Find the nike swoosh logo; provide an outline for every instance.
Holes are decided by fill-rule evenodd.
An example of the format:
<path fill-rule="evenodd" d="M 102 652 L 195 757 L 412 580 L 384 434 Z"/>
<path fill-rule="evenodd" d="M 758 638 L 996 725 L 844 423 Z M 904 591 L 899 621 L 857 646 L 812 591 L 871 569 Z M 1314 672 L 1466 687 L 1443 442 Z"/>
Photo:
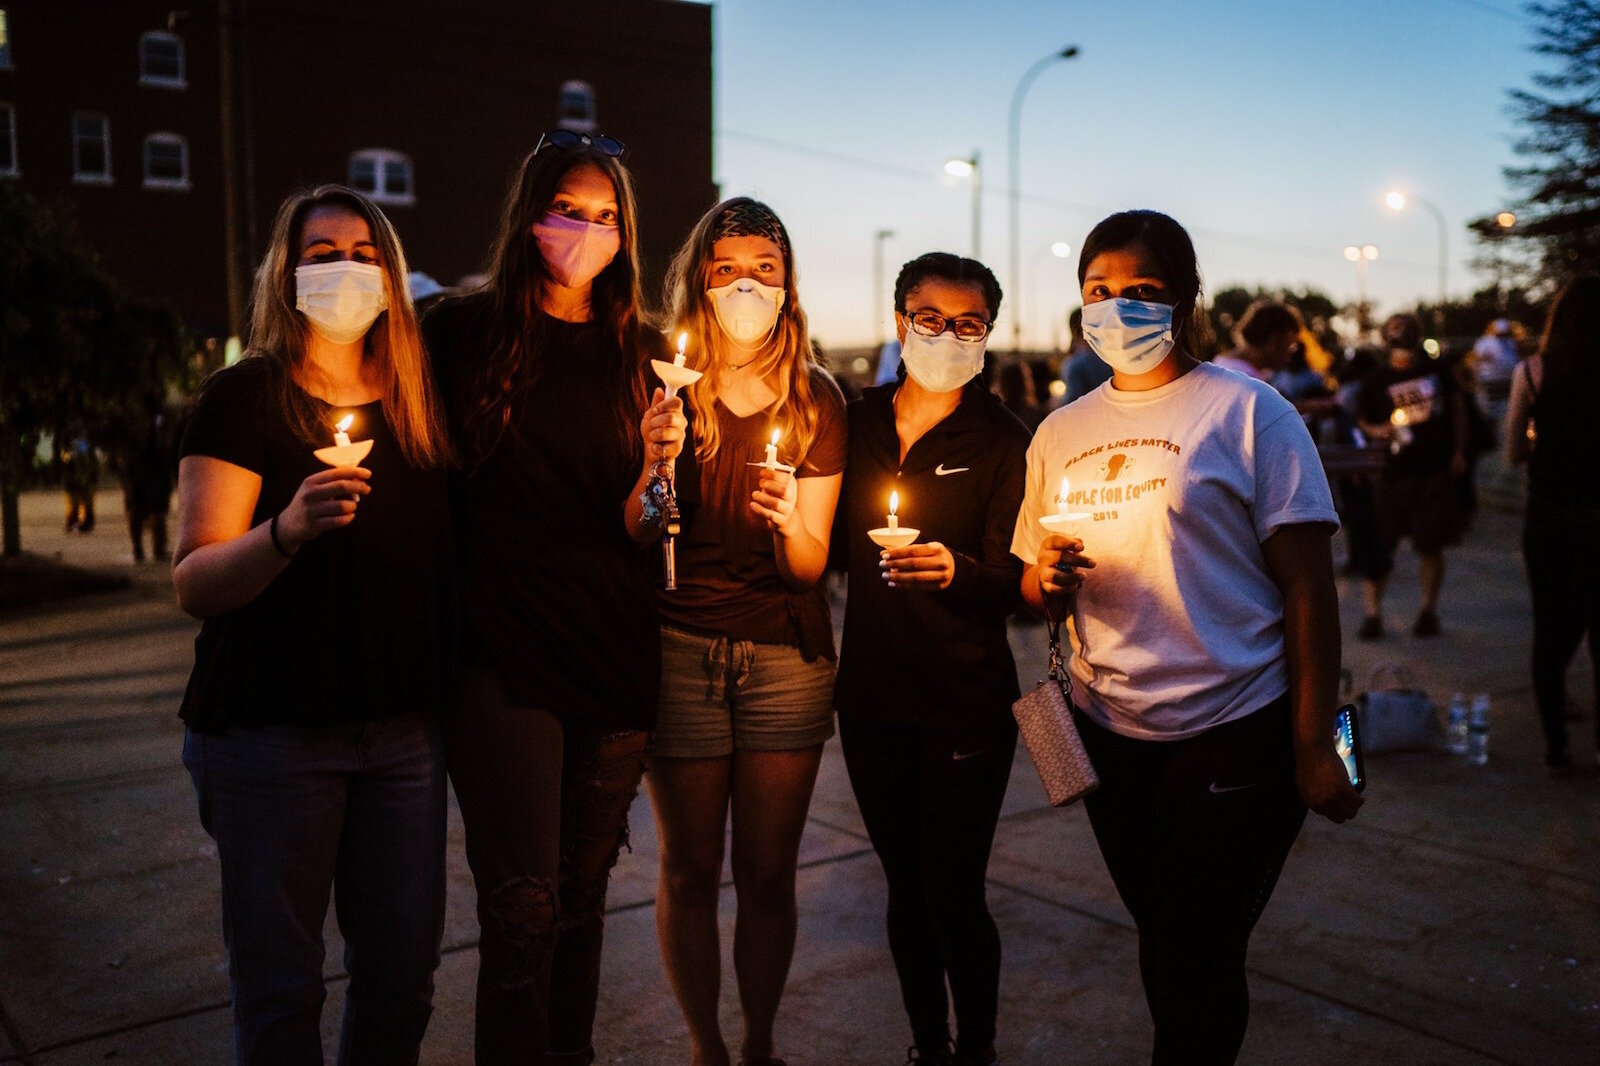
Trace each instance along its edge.
<path fill-rule="evenodd" d="M 962 761 L 976 756 L 982 754 L 989 749 L 978 749 L 970 752 L 961 752 L 957 751 L 952 753 L 952 761 Z"/>
<path fill-rule="evenodd" d="M 935 471 L 936 476 L 946 476 L 952 474 L 968 471 L 971 468 L 952 468 L 946 469 L 941 462 Z"/>
<path fill-rule="evenodd" d="M 1216 780 L 1209 785 L 1209 791 L 1214 794 L 1223 794 L 1257 787 L 1259 783 L 1249 783 L 1241 785 L 1220 787 Z"/>

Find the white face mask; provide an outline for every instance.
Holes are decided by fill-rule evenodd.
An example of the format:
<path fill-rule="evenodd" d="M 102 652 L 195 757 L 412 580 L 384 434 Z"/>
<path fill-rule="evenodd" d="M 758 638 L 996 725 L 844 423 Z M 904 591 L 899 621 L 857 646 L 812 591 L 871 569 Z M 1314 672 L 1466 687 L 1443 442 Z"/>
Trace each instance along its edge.
<path fill-rule="evenodd" d="M 1084 305 L 1081 326 L 1084 338 L 1096 354 L 1116 371 L 1129 375 L 1143 374 L 1158 367 L 1174 348 L 1171 305 L 1120 298 L 1114 298 Z"/>
<path fill-rule="evenodd" d="M 901 357 L 908 375 L 921 387 L 935 393 L 947 393 L 961 388 L 981 372 L 983 366 L 987 337 L 974 341 L 960 340 L 949 329 L 935 337 L 928 337 L 908 326 L 902 346 Z"/>
<path fill-rule="evenodd" d="M 773 330 L 785 296 L 784 288 L 765 285 L 750 278 L 741 278 L 722 286 L 707 290 L 717 322 L 727 336 L 741 346 L 752 347 L 764 342 Z"/>
<path fill-rule="evenodd" d="M 296 268 L 296 308 L 306 316 L 314 330 L 325 339 L 336 344 L 348 344 L 362 338 L 387 305 L 382 267 L 352 260 L 301 265 Z"/>

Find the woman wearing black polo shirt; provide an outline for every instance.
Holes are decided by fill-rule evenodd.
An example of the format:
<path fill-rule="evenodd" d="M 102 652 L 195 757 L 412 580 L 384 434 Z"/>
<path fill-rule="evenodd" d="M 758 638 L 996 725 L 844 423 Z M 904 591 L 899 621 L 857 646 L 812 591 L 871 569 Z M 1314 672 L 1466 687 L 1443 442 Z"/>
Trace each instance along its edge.
<path fill-rule="evenodd" d="M 895 284 L 896 322 L 907 373 L 902 381 L 872 389 L 849 407 L 849 453 L 835 543 L 848 566 L 849 588 L 836 693 L 843 753 L 864 821 L 888 879 L 888 936 L 913 1034 L 915 1061 L 976 1064 L 993 1061 L 1001 948 L 985 897 L 985 871 L 1017 741 L 1010 705 L 1020 695 L 1005 620 L 1019 604 L 1022 563 L 1008 551 L 1023 492 L 1028 430 L 979 382 L 987 336 L 1002 300 L 998 282 L 983 264 L 946 253 L 929 253 L 904 265 Z M 900 525 L 921 531 L 912 545 L 880 552 L 867 531 L 884 525 L 891 491 L 898 492 Z M 953 1053 L 947 1022 L 951 1000 L 958 1025 Z"/>
<path fill-rule="evenodd" d="M 677 456 L 685 432 L 680 400 L 646 399 L 647 359 L 665 352 L 661 337 L 641 323 L 634 200 L 619 141 L 559 131 L 541 138 L 509 196 L 485 289 L 436 307 L 424 324 L 464 463 L 454 491 L 465 610 L 462 680 L 447 723 L 448 764 L 465 824 L 467 857 L 476 882 L 481 933 L 476 1016 L 477 1062 L 590 1063 L 608 874 L 623 842 L 656 710 L 661 653 L 648 548 L 660 531 L 645 518 L 640 498 L 657 463 Z"/>
<path fill-rule="evenodd" d="M 343 187 L 325 186 L 284 202 L 256 280 L 247 357 L 207 380 L 182 442 L 174 581 L 180 607 L 204 621 L 181 714 L 187 727 L 183 759 L 194 780 L 202 822 L 218 846 L 238 1060 L 242 1062 L 322 1062 L 323 926 L 332 887 L 350 975 L 339 1062 L 415 1062 L 429 1016 L 444 913 L 445 776 L 438 722 L 455 588 L 445 471 L 448 452 L 406 287 L 406 267 L 394 229 L 370 201 Z M 317 458 L 347 415 L 349 436 L 372 443 L 364 457 Z"/>

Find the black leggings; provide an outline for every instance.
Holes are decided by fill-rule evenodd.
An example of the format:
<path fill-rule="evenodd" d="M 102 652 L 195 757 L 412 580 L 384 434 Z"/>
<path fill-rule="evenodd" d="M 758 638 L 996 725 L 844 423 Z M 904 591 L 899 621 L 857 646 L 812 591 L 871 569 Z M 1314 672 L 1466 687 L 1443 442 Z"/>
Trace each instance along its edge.
<path fill-rule="evenodd" d="M 1597 738 L 1600 745 L 1600 561 L 1594 550 L 1600 539 L 1600 522 L 1592 512 L 1556 507 L 1530 498 L 1522 543 L 1533 609 L 1533 639 L 1532 668 L 1536 702 L 1546 741 L 1547 762 L 1558 765 L 1568 759 L 1565 674 L 1586 632 L 1594 676 Z"/>
<path fill-rule="evenodd" d="M 1267 902 L 1307 811 L 1295 787 L 1289 704 L 1286 696 L 1258 711 L 1186 739 L 1166 742 L 1130 739 L 1108 731 L 1081 714 L 1075 716 L 1102 785 L 1085 800 L 1091 824 L 1116 888 L 1138 926 L 1141 975 L 1155 1028 L 1153 1063 L 1233 1063 L 1243 1042 L 1249 1010 L 1245 965 L 1249 935 Z"/>
<path fill-rule="evenodd" d="M 887 933 L 915 1043 L 927 1053 L 946 1046 L 951 1000 L 954 1004 L 959 1051 L 978 1054 L 995 1038 L 1001 946 L 998 932 L 986 905 L 985 881 L 991 846 L 1016 747 L 1016 731 L 1008 719 L 974 728 L 944 731 L 878 725 L 841 714 L 839 728 L 848 773 L 865 824 L 888 881 Z"/>
<path fill-rule="evenodd" d="M 601 956 L 604 906 L 609 873 L 627 836 L 627 815 L 642 776 L 648 732 L 618 730 L 565 720 L 544 710 L 516 705 L 494 667 L 467 666 L 445 728 L 447 763 L 466 829 L 466 855 L 476 883 L 481 937 L 474 1049 L 477 1063 L 589 1063 Z"/>

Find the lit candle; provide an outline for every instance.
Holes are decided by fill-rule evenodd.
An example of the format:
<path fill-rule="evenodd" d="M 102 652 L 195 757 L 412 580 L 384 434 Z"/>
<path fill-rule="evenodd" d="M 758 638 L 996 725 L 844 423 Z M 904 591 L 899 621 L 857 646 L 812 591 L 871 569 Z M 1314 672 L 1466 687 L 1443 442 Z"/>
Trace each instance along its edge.
<path fill-rule="evenodd" d="M 1063 476 L 1060 487 L 1058 499 L 1058 507 L 1057 514 L 1064 517 L 1068 515 L 1070 487 L 1068 476 Z"/>
<path fill-rule="evenodd" d="M 687 339 L 687 332 L 680 332 L 677 344 L 676 354 L 674 360 L 674 365 L 678 367 L 683 367 L 685 363 L 685 355 Z"/>
<path fill-rule="evenodd" d="M 348 414 L 336 423 L 336 431 L 334 437 L 334 444 L 338 447 L 348 447 L 351 442 L 347 432 L 353 421 L 353 414 Z"/>
<path fill-rule="evenodd" d="M 774 429 L 770 441 L 765 447 L 765 460 L 763 465 L 770 470 L 775 470 L 778 465 L 776 445 L 780 437 L 780 430 Z"/>
<path fill-rule="evenodd" d="M 892 491 L 889 500 L 889 510 L 887 518 L 887 528 L 892 531 L 899 529 L 897 514 L 898 504 L 898 495 L 897 491 Z"/>

